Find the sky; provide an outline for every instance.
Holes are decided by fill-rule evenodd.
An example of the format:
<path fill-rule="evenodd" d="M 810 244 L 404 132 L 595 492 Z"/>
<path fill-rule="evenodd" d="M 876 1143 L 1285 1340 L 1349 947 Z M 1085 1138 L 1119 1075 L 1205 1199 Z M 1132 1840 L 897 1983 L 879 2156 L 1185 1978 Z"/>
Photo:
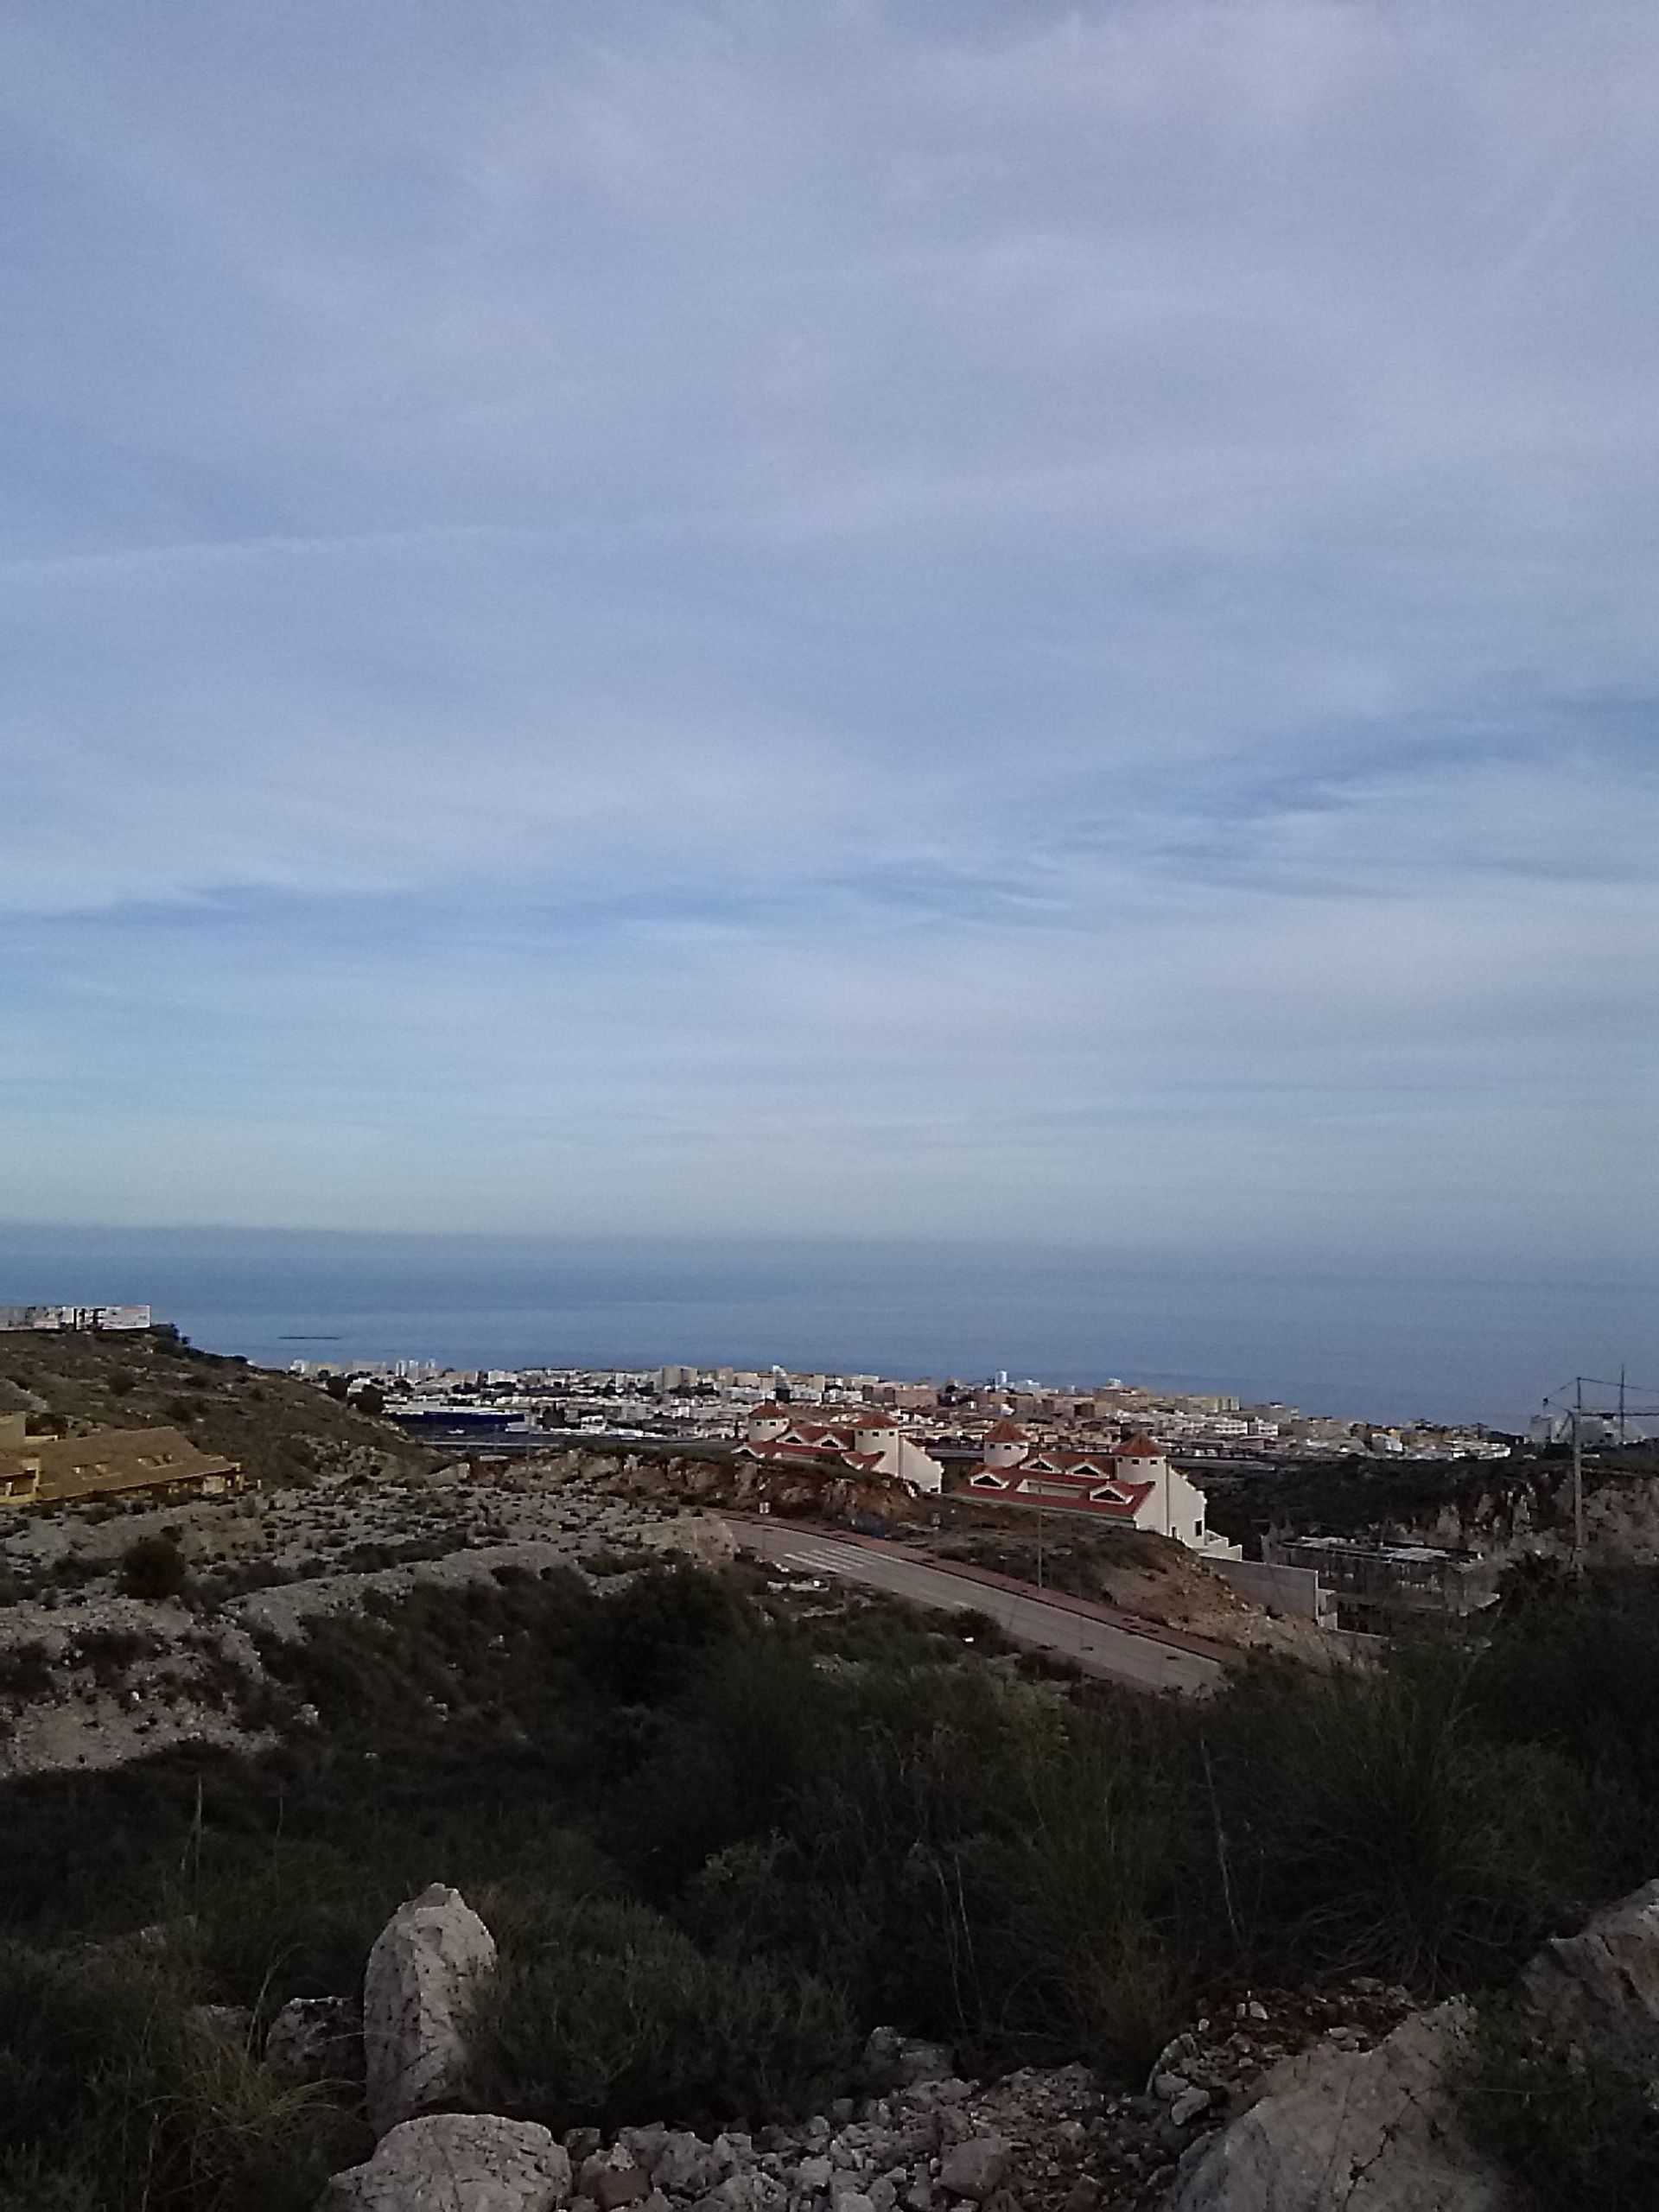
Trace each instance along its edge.
<path fill-rule="evenodd" d="M 1640 1274 L 1659 1232 L 1656 702 L 1659 702 L 1658 11 L 1620 0 L 11 0 L 0 35 L 0 1222 L 959 1238 Z"/>

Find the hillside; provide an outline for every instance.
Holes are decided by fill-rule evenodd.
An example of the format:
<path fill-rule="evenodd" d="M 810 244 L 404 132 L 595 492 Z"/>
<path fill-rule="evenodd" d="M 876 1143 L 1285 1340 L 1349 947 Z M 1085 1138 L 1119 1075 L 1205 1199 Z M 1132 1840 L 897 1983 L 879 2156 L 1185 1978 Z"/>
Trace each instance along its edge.
<path fill-rule="evenodd" d="M 262 1486 L 281 1486 L 356 1465 L 365 1471 L 415 1471 L 435 1464 L 434 1454 L 408 1440 L 395 1427 L 337 1402 L 304 1380 L 199 1350 L 167 1327 L 113 1335 L 23 1332 L 0 1333 L 0 1413 L 25 1410 L 37 1430 L 72 1435 L 100 1427 L 177 1427 L 203 1449 L 233 1459 Z"/>
<path fill-rule="evenodd" d="M 1502 1560 L 1532 1553 L 1561 1557 L 1570 1550 L 1573 1529 L 1571 1459 L 1564 1446 L 1500 1460 L 1391 1462 L 1366 1459 L 1301 1463 L 1239 1476 L 1212 1472 L 1205 1477 L 1211 1523 L 1238 1541 L 1274 1530 L 1422 1543 L 1474 1552 Z M 1592 1563 L 1611 1567 L 1659 1564 L 1659 1452 L 1646 1444 L 1584 1455 L 1586 1555 Z"/>
<path fill-rule="evenodd" d="M 577 1451 L 398 1469 L 391 1458 L 428 1459 L 307 1386 L 153 1336 L 0 1342 L 0 1386 L 41 1418 L 180 1421 L 264 1474 L 266 1488 L 219 1503 L 10 1516 L 0 1550 L 0 2212 L 312 2212 L 326 2177 L 370 2154 L 364 2089 L 371 1955 L 389 1914 L 435 1883 L 461 1885 L 497 1946 L 458 2097 L 505 2126 L 558 2131 L 583 2168 L 605 2139 L 680 2148 L 656 2212 L 943 2211 L 984 2143 L 1009 2175 L 985 2212 L 1166 2212 L 1178 2164 L 1277 2057 L 1315 2047 L 1361 2055 L 1415 2002 L 1501 1986 L 1541 1938 L 1649 1872 L 1659 1798 L 1659 1647 L 1653 1576 L 1557 1578 L 1517 1592 L 1463 1644 L 1410 1646 L 1323 1674 L 1265 1654 L 1201 1706 L 1068 1680 L 1001 1647 L 975 1615 L 926 1618 L 788 1568 L 741 1561 L 710 1503 L 789 1513 L 798 1485 L 729 1459 Z M 1147 1605 L 1212 1605 L 1202 1567 L 1132 1532 L 1044 1528 L 1044 1577 Z M 937 1501 L 907 1535 L 1025 1574 L 1034 1528 Z M 881 2039 L 955 2075 L 924 2110 L 868 2091 Z M 323 2033 L 315 2070 L 296 2079 L 283 2037 Z M 836 1503 L 856 1521 L 882 1503 L 861 1484 Z M 868 2190 L 832 2191 L 839 2159 Z"/>
<path fill-rule="evenodd" d="M 944 1502 L 941 1532 L 925 1541 L 941 1561 L 957 1561 L 1099 1603 L 1147 1620 L 1247 1649 L 1272 1649 L 1325 1663 L 1333 1649 L 1328 1637 L 1311 1624 L 1276 1617 L 1242 1598 L 1198 1555 L 1177 1542 L 1150 1531 L 1103 1526 L 1058 1512 L 1047 1516 L 1041 1535 L 1030 1514 L 960 1497 Z"/>

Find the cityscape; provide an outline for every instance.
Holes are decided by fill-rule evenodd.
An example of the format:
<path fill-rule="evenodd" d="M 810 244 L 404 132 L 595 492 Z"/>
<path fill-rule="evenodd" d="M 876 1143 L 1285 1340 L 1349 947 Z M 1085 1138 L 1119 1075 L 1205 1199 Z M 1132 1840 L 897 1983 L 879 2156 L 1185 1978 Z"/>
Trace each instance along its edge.
<path fill-rule="evenodd" d="M 544 1367 L 461 1370 L 416 1359 L 359 1363 L 336 1357 L 290 1362 L 292 1374 L 344 1379 L 348 1395 L 372 1389 L 397 1419 L 444 1431 L 493 1431 L 505 1437 L 556 1431 L 689 1440 L 730 1437 L 768 1400 L 836 1420 L 867 1408 L 880 1408 L 927 1450 L 950 1459 L 972 1453 L 996 1424 L 1012 1420 L 1045 1445 L 1103 1449 L 1145 1434 L 1180 1459 L 1261 1460 L 1337 1452 L 1435 1459 L 1507 1457 L 1513 1441 L 1480 1424 L 1391 1426 L 1310 1414 L 1284 1404 L 1246 1405 L 1230 1395 L 1160 1393 L 1114 1377 L 1086 1389 L 1055 1389 L 1001 1373 L 983 1380 L 917 1381 L 878 1376 L 668 1364 L 654 1370 Z"/>

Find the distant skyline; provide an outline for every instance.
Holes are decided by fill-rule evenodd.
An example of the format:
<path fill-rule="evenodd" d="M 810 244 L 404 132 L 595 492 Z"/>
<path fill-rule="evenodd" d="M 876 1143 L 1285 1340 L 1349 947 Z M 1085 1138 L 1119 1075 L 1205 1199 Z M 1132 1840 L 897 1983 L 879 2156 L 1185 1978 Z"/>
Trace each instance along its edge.
<path fill-rule="evenodd" d="M 1659 1230 L 1658 290 L 1652 281 L 1659 14 L 1608 0 L 1103 0 L 1096 5 L 703 1 L 297 0 L 16 0 L 0 23 L 8 308 L 0 332 L 0 1222 L 961 1241 L 1306 1269 L 1551 1270 L 1651 1286 Z M 1655 1316 L 1631 1289 L 1630 1358 Z"/>

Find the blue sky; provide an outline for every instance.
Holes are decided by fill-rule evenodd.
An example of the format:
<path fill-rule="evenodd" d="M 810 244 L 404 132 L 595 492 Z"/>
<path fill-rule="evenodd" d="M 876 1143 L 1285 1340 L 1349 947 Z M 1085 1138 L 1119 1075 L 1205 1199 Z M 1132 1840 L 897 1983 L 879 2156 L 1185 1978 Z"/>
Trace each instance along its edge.
<path fill-rule="evenodd" d="M 1610 0 L 1101 0 L 1101 3 L 435 0 L 15 0 L 0 23 L 0 1221 L 1122 1240 L 1137 1248 L 1636 1265 L 1655 1237 L 1659 285 L 1654 283 L 1659 15 Z"/>

